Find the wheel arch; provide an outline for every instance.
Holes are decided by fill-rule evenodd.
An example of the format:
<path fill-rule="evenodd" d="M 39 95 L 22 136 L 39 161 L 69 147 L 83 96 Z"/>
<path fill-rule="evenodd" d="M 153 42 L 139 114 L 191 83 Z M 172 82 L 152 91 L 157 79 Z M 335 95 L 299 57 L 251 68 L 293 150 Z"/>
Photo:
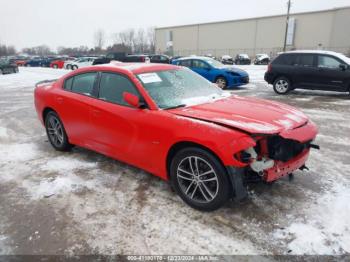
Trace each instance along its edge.
<path fill-rule="evenodd" d="M 168 151 L 166 159 L 166 167 L 167 179 L 170 179 L 170 167 L 171 161 L 176 154 L 176 153 L 185 148 L 192 147 L 196 147 L 206 151 L 212 154 L 219 162 L 225 169 L 225 165 L 224 164 L 218 155 L 211 149 L 198 143 L 190 141 L 179 141 L 172 145 Z"/>
<path fill-rule="evenodd" d="M 286 74 L 277 74 L 273 79 L 273 84 L 275 84 L 276 80 L 279 78 L 283 77 L 287 79 L 288 79 L 288 80 L 290 83 L 291 87 L 292 87 L 294 83 L 293 82 L 291 77 Z"/>
<path fill-rule="evenodd" d="M 42 119 L 44 124 L 45 122 L 45 120 L 48 113 L 52 111 L 56 113 L 57 115 L 57 113 L 53 108 L 49 107 L 45 107 L 43 111 L 42 112 Z"/>

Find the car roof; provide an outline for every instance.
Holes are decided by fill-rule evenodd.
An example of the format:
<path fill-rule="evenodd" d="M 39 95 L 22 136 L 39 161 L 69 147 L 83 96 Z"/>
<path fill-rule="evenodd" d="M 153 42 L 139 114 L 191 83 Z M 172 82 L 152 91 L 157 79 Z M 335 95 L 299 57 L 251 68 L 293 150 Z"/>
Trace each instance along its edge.
<path fill-rule="evenodd" d="M 203 56 L 189 56 L 185 57 L 182 57 L 177 59 L 175 59 L 179 61 L 183 60 L 192 59 L 198 59 L 207 60 L 212 59 L 211 57 Z"/>
<path fill-rule="evenodd" d="M 128 63 L 116 62 L 112 62 L 108 64 L 97 65 L 93 67 L 98 67 L 103 70 L 108 69 L 119 69 L 123 71 L 128 71 L 133 73 L 134 74 L 144 73 L 149 72 L 157 71 L 172 70 L 181 68 L 181 67 L 174 65 L 168 64 L 148 63 Z"/>
<path fill-rule="evenodd" d="M 320 50 L 295 50 L 291 51 L 284 52 L 281 54 L 320 54 L 331 55 L 336 57 L 346 62 L 350 65 L 350 58 L 347 57 L 343 54 L 332 51 Z"/>

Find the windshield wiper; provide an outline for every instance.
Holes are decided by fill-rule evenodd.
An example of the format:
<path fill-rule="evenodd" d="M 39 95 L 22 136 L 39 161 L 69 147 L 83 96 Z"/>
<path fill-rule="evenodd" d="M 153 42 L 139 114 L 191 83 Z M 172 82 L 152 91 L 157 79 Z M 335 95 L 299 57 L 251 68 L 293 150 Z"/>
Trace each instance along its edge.
<path fill-rule="evenodd" d="M 185 107 L 187 105 L 185 104 L 180 104 L 175 106 L 164 108 L 165 110 L 174 109 L 182 107 Z"/>

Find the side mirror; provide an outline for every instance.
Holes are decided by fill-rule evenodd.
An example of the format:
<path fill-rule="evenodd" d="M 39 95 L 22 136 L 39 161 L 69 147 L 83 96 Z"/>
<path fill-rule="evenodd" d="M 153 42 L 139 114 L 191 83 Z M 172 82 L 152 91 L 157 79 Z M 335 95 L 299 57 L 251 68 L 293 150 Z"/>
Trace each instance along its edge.
<path fill-rule="evenodd" d="M 348 67 L 348 66 L 344 64 L 340 64 L 339 67 L 342 71 L 345 71 Z"/>
<path fill-rule="evenodd" d="M 136 108 L 140 108 L 140 102 L 139 97 L 133 94 L 126 92 L 123 93 L 123 98 L 125 102 L 126 102 L 131 106 Z"/>

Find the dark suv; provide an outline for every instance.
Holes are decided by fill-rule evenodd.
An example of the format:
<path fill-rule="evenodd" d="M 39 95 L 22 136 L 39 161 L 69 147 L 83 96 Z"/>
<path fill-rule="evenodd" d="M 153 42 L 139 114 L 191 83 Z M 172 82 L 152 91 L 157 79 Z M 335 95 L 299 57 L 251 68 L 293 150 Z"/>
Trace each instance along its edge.
<path fill-rule="evenodd" d="M 339 53 L 327 51 L 316 50 L 314 51 L 294 51 L 282 53 L 273 60 L 269 65 L 264 78 L 269 84 L 273 84 L 274 91 L 279 94 L 286 94 L 291 90 L 299 88 L 304 89 L 324 90 L 346 92 L 350 92 L 350 59 L 344 55 Z"/>

